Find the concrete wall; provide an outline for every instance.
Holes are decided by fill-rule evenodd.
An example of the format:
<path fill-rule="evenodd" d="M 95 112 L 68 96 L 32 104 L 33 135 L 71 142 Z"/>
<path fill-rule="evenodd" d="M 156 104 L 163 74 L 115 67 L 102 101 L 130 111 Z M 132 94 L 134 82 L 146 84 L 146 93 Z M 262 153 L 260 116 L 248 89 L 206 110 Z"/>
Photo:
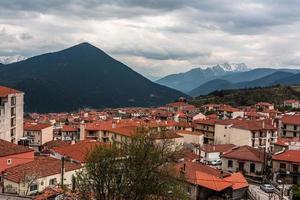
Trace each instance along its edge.
<path fill-rule="evenodd" d="M 4 102 L 3 106 L 0 105 L 0 139 L 1 139 L 18 144 L 17 143 L 19 140 L 23 135 L 23 127 L 24 97 L 24 93 L 18 93 L 16 94 L 11 94 L 6 98 L 2 98 L 2 102 Z M 11 104 L 11 100 L 12 96 L 16 98 L 16 102 L 15 105 Z M 12 107 L 14 107 L 16 113 L 14 117 L 11 112 Z M 11 127 L 11 119 L 15 120 L 15 125 Z M 11 129 L 15 130 L 14 136 L 11 136 Z"/>

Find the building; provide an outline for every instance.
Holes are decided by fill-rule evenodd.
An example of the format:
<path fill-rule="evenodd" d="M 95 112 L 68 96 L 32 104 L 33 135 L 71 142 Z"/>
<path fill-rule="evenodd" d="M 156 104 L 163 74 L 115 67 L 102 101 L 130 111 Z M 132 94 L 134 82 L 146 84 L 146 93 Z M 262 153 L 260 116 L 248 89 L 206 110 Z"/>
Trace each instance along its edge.
<path fill-rule="evenodd" d="M 290 138 L 295 137 L 300 137 L 300 115 L 298 114 L 294 114 L 296 115 L 283 115 L 282 119 L 279 122 L 279 126 L 280 136 L 282 137 L 286 137 Z"/>
<path fill-rule="evenodd" d="M 178 163 L 174 166 L 178 175 L 176 176 L 183 176 L 187 185 L 187 192 L 189 195 L 189 199 L 193 200 L 212 199 L 242 199 L 244 196 L 248 188 L 248 183 L 244 176 L 240 173 L 224 173 L 221 171 L 210 167 L 203 164 L 192 162 L 185 162 L 181 163 Z"/>
<path fill-rule="evenodd" d="M 60 159 L 61 159 L 63 155 L 73 162 L 80 163 L 82 164 L 85 163 L 87 154 L 94 148 L 98 146 L 108 147 L 109 149 L 110 145 L 110 144 L 97 141 L 93 140 L 83 140 L 85 141 L 81 141 L 74 144 L 66 144 L 58 146 L 54 146 L 51 150 L 50 148 L 51 156 L 55 158 Z"/>
<path fill-rule="evenodd" d="M 261 150 L 248 146 L 244 146 L 236 147 L 229 151 L 225 153 L 221 156 L 222 164 L 222 170 L 226 172 L 242 172 L 244 175 L 256 178 L 262 178 L 264 169 L 264 165 L 266 158 L 266 153 L 262 150 Z"/>
<path fill-rule="evenodd" d="M 208 164 L 209 164 L 213 161 L 215 161 L 219 160 L 224 153 L 229 151 L 236 146 L 232 144 L 222 144 L 210 145 L 206 144 L 208 145 L 203 145 L 201 148 L 201 162 Z"/>
<path fill-rule="evenodd" d="M 61 140 L 64 141 L 76 141 L 80 140 L 80 130 L 78 126 L 74 125 L 63 125 L 60 131 L 61 135 Z"/>
<path fill-rule="evenodd" d="M 300 101 L 298 100 L 291 99 L 289 100 L 285 100 L 284 103 L 285 108 L 286 107 L 290 107 L 296 109 L 300 108 Z"/>
<path fill-rule="evenodd" d="M 29 162 L 34 160 L 34 152 L 33 150 L 23 146 L 14 144 L 10 142 L 3 140 L 0 139 L 0 173 L 11 167 L 12 167 L 25 163 Z"/>
<path fill-rule="evenodd" d="M 183 130 L 178 130 L 180 131 L 175 132 L 179 135 L 183 137 L 183 141 L 185 144 L 189 144 L 193 143 L 194 144 L 198 144 L 203 145 L 204 136 L 202 132 L 191 131 Z"/>
<path fill-rule="evenodd" d="M 204 144 L 212 144 L 214 143 L 215 133 L 215 125 L 218 120 L 216 119 L 207 119 L 203 120 L 196 120 L 194 121 L 195 127 L 195 131 L 202 132 L 204 133 Z"/>
<path fill-rule="evenodd" d="M 10 168 L 5 171 L 4 181 L 4 193 L 14 193 L 23 196 L 32 195 L 43 191 L 46 187 L 51 186 L 55 186 L 61 183 L 62 177 L 61 173 L 62 169 L 61 160 L 56 159 L 48 157 L 36 157 L 33 161 L 16 166 Z M 74 180 L 73 176 L 75 175 L 77 171 L 81 169 L 81 165 L 65 161 L 64 166 L 64 185 L 71 188 Z"/>
<path fill-rule="evenodd" d="M 286 150 L 288 151 L 279 152 L 272 157 L 272 164 L 273 180 L 277 182 L 279 180 L 280 180 L 285 184 L 300 184 L 300 175 L 299 177 L 300 171 L 300 150 Z"/>
<path fill-rule="evenodd" d="M 274 149 L 273 153 L 283 152 L 281 151 L 285 150 L 289 150 L 287 149 L 294 150 L 300 150 L 300 138 L 296 137 L 298 138 L 278 138 L 276 143 L 274 143 Z"/>
<path fill-rule="evenodd" d="M 14 89 L 9 88 L 2 86 L 0 86 L 0 139 L 1 139 L 17 144 L 17 143 L 22 136 L 23 134 L 23 123 L 24 101 L 24 93 Z"/>
<path fill-rule="evenodd" d="M 255 104 L 255 108 L 259 111 L 268 110 L 274 110 L 274 104 L 272 104 L 268 102 L 259 102 Z"/>
<path fill-rule="evenodd" d="M 223 105 L 218 108 L 217 113 L 219 119 L 235 119 L 241 117 L 239 118 L 243 118 L 244 116 L 244 111 L 240 110 L 236 108 L 234 108 L 228 105 Z"/>
<path fill-rule="evenodd" d="M 247 145 L 252 147 L 259 148 L 263 148 L 267 151 L 273 152 L 274 144 L 277 140 L 278 133 L 276 126 L 269 120 L 224 120 L 222 121 L 218 121 L 215 126 L 215 136 L 214 140 L 215 144 L 233 144 L 239 146 Z"/>
<path fill-rule="evenodd" d="M 24 129 L 24 138 L 21 139 L 28 141 L 28 145 L 33 148 L 37 151 L 39 151 L 41 146 L 47 142 L 53 140 L 53 126 L 50 124 L 25 124 Z"/>

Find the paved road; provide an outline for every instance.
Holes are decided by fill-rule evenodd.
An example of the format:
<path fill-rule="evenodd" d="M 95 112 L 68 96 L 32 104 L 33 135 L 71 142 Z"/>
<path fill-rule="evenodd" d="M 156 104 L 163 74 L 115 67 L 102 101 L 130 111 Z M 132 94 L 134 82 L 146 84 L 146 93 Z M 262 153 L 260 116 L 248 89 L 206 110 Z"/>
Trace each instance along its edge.
<path fill-rule="evenodd" d="M 249 190 L 257 200 L 279 200 L 279 196 L 278 195 L 274 193 L 270 194 L 266 193 L 260 189 L 258 185 L 249 185 Z"/>

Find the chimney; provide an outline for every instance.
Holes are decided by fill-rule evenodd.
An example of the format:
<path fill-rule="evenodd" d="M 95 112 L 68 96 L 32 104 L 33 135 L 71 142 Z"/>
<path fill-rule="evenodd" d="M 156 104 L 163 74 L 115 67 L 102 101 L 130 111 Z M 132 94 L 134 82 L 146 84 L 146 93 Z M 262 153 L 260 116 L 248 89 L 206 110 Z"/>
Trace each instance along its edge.
<path fill-rule="evenodd" d="M 71 142 L 71 146 L 72 145 L 76 143 L 75 140 L 72 140 Z"/>
<path fill-rule="evenodd" d="M 262 123 L 262 127 L 264 130 L 265 126 L 265 121 L 263 119 Z"/>
<path fill-rule="evenodd" d="M 112 123 L 112 127 L 113 129 L 116 128 L 117 125 L 116 122 L 113 121 Z"/>
<path fill-rule="evenodd" d="M 220 172 L 220 178 L 224 178 L 224 174 L 222 169 Z"/>

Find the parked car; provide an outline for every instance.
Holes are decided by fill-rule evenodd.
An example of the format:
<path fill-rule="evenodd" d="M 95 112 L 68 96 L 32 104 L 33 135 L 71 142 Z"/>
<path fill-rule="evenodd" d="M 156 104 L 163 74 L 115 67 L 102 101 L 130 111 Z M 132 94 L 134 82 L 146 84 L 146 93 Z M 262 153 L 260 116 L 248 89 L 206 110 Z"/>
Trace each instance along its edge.
<path fill-rule="evenodd" d="M 221 159 L 218 159 L 213 161 L 212 160 L 211 165 L 221 165 L 222 163 Z"/>
<path fill-rule="evenodd" d="M 260 189 L 267 193 L 274 193 L 275 191 L 274 187 L 272 185 L 268 184 L 262 184 L 264 185 L 260 185 Z"/>

